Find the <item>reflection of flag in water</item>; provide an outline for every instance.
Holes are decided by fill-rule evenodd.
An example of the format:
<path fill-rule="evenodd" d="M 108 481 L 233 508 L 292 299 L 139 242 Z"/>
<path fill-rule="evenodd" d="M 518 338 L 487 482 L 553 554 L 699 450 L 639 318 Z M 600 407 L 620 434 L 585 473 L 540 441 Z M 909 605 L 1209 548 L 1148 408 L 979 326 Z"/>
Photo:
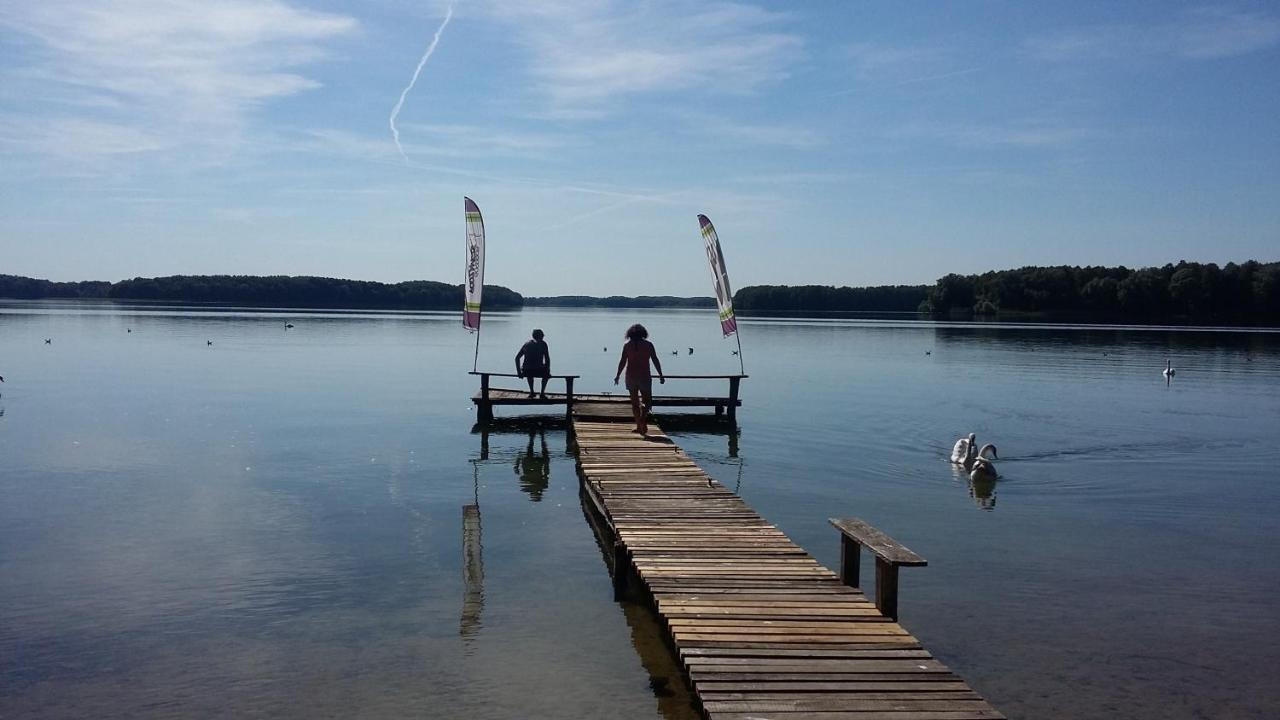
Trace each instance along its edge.
<path fill-rule="evenodd" d="M 483 586 L 484 578 L 482 551 L 481 519 L 478 505 L 464 505 L 463 511 L 464 595 L 460 625 L 460 632 L 463 637 L 471 637 L 480 629 L 484 598 Z"/>
<path fill-rule="evenodd" d="M 473 200 L 464 197 L 466 228 L 466 261 L 464 281 L 464 326 L 469 330 L 478 331 L 480 326 L 484 268 L 484 247 L 485 243 L 483 221 L 479 208 Z"/>
<path fill-rule="evenodd" d="M 727 270 L 716 232 L 710 220 L 704 215 L 698 216 L 707 255 L 712 271 L 718 309 L 723 334 L 726 338 L 738 331 L 732 303 L 732 294 L 727 275 Z"/>

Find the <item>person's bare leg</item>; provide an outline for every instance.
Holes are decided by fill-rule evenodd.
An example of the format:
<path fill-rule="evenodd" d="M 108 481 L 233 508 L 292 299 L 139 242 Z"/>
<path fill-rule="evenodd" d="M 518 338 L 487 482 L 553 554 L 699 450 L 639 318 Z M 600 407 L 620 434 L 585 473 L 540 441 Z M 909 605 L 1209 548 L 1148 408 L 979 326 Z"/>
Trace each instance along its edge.
<path fill-rule="evenodd" d="M 528 383 L 529 391 L 529 397 L 534 397 L 534 378 L 531 374 L 526 377 Z"/>
<path fill-rule="evenodd" d="M 632 389 L 630 392 L 631 403 L 636 426 L 633 431 L 643 434 L 647 433 L 647 426 L 645 422 L 640 400 L 640 393 L 638 389 Z"/>
<path fill-rule="evenodd" d="M 546 399 L 546 388 L 549 380 L 549 376 L 544 376 L 541 380 L 541 390 L 540 394 L 543 399 Z"/>

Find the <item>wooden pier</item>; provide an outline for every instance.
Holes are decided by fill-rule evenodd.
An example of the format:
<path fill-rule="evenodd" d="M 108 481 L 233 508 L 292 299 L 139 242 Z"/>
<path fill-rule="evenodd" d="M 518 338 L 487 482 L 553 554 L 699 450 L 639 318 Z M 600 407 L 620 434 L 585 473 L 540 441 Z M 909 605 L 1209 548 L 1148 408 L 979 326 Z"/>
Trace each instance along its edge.
<path fill-rule="evenodd" d="M 491 378 L 519 378 L 517 374 L 474 371 L 469 374 L 481 377 L 480 390 L 472 399 L 477 411 L 477 424 L 484 424 L 493 421 L 493 407 L 498 406 L 536 407 L 541 406 L 565 406 L 567 416 L 572 417 L 576 405 L 582 403 L 597 405 L 620 404 L 629 410 L 629 395 L 625 389 L 615 394 L 575 394 L 574 385 L 579 375 L 550 375 L 551 379 L 564 384 L 564 392 L 551 392 L 544 394 L 531 394 L 525 389 L 496 388 L 491 385 Z M 665 375 L 665 380 L 728 380 L 728 395 L 695 396 L 655 394 L 652 399 L 654 407 L 704 407 L 713 408 L 716 416 L 726 416 L 729 422 L 736 421 L 736 409 L 742 405 L 739 395 L 741 381 L 747 375 Z M 541 387 L 539 378 L 535 378 L 536 386 Z M 660 387 L 655 378 L 654 390 Z"/>
<path fill-rule="evenodd" d="M 868 525 L 853 519 L 832 521 L 841 532 L 841 576 L 823 566 L 721 484 L 711 479 L 653 423 L 648 438 L 632 433 L 629 407 L 624 414 L 615 404 L 583 403 L 572 408 L 584 505 L 613 544 L 615 586 L 620 593 L 638 591 L 649 597 L 706 718 L 713 720 L 973 720 L 1003 717 L 896 622 L 898 567 L 924 564 L 924 560 Z M 877 597 L 874 603 L 859 588 L 859 552 L 864 546 L 877 557 Z"/>

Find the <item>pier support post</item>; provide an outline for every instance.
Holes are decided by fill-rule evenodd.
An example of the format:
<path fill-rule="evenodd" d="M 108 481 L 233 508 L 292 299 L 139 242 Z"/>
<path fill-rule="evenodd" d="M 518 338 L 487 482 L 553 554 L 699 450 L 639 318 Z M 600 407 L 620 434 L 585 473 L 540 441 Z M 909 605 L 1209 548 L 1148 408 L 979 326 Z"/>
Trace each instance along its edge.
<path fill-rule="evenodd" d="M 477 405 L 477 424 L 484 424 L 491 423 L 493 419 L 492 408 L 492 403 L 490 400 L 490 375 L 486 373 L 481 373 L 481 400 Z"/>
<path fill-rule="evenodd" d="M 736 410 L 738 403 L 739 390 L 741 378 L 736 376 L 729 378 L 730 387 L 729 400 L 727 407 L 728 420 L 731 422 L 736 422 Z"/>
<path fill-rule="evenodd" d="M 881 613 L 895 622 L 898 620 L 898 567 L 877 557 L 876 568 L 876 604 Z"/>
<path fill-rule="evenodd" d="M 574 377 L 570 376 L 565 378 L 566 386 L 566 419 L 571 421 L 573 416 L 574 392 Z"/>
<path fill-rule="evenodd" d="M 619 600 L 624 597 L 628 589 L 628 576 L 630 572 L 630 563 L 625 544 L 615 541 L 613 548 L 613 561 L 614 566 L 613 583 L 615 600 Z"/>
<path fill-rule="evenodd" d="M 860 564 L 861 544 L 846 535 L 841 534 L 840 573 L 841 581 L 846 585 L 853 588 L 860 588 Z"/>

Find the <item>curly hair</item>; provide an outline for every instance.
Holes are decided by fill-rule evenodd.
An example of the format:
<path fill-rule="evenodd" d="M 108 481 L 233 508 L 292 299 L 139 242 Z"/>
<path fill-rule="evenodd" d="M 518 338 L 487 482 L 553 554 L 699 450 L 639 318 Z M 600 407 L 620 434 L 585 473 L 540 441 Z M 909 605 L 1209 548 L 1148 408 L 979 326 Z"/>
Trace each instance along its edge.
<path fill-rule="evenodd" d="M 648 331 L 642 324 L 636 323 L 629 327 L 624 335 L 628 340 L 647 339 L 648 335 Z"/>

